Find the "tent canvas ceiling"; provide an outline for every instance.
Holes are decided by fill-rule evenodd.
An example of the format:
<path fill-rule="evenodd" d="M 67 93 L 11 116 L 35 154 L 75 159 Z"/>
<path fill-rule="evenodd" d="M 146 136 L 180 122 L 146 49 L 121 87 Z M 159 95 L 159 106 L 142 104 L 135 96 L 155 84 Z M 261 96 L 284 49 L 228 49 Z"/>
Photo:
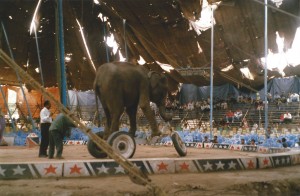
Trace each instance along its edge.
<path fill-rule="evenodd" d="M 143 66 L 155 71 L 164 72 L 159 63 L 171 65 L 174 69 L 167 73 L 171 86 L 171 90 L 177 89 L 177 83 L 190 83 L 200 86 L 209 85 L 209 69 L 211 62 L 211 28 L 198 32 L 191 25 L 201 17 L 201 10 L 207 9 L 206 0 L 192 0 L 188 1 L 180 0 L 127 0 L 123 1 L 105 0 L 100 1 L 86 0 L 63 0 L 63 13 L 65 53 L 71 60 L 66 62 L 68 89 L 86 90 L 91 89 L 95 73 L 85 48 L 77 21 L 81 24 L 84 36 L 91 55 L 92 60 L 96 67 L 108 61 L 120 60 L 118 53 L 114 54 L 111 48 L 106 47 L 105 36 L 113 35 L 119 46 L 118 49 L 125 58 L 127 49 L 128 60 L 135 63 L 141 57 L 147 62 Z M 218 5 L 214 13 L 214 85 L 219 85 L 229 82 L 240 86 L 247 85 L 252 88 L 259 89 L 263 84 L 263 64 L 260 59 L 264 56 L 264 7 L 259 0 L 226 0 L 218 2 L 211 0 L 207 1 Z M 16 62 L 38 81 L 41 82 L 41 74 L 35 71 L 39 67 L 38 50 L 46 87 L 57 86 L 57 62 L 56 53 L 58 45 L 56 39 L 57 34 L 56 13 L 57 2 L 53 0 L 42 0 L 35 19 L 37 27 L 37 38 L 39 50 L 37 48 L 35 34 L 30 32 L 29 28 L 37 5 L 37 1 L 18 0 L 1 0 L 0 5 L 0 11 L 1 23 L 5 28 L 9 43 Z M 278 9 L 275 4 L 269 1 L 268 18 L 268 49 L 274 53 L 278 53 L 278 46 L 276 42 L 276 31 L 284 40 L 284 52 L 288 51 L 292 46 L 299 23 L 300 4 L 298 0 L 284 0 Z M 17 84 L 16 74 L 10 67 L 0 60 L 0 78 L 1 84 Z M 287 66 L 284 70 L 285 76 L 300 75 L 299 66 Z M 9 54 L 4 32 L 1 27 L 0 40 L 0 47 Z M 248 68 L 255 80 L 250 80 L 241 73 L 240 68 Z M 269 78 L 282 76 L 277 70 L 269 70 L 268 74 Z M 182 70 L 190 70 L 190 73 L 195 73 L 195 68 L 199 70 L 199 74 L 182 74 Z M 232 64 L 232 69 L 225 72 L 221 70 Z M 100 15 L 107 17 L 106 21 L 101 20 Z M 281 12 L 288 12 L 290 15 Z"/>

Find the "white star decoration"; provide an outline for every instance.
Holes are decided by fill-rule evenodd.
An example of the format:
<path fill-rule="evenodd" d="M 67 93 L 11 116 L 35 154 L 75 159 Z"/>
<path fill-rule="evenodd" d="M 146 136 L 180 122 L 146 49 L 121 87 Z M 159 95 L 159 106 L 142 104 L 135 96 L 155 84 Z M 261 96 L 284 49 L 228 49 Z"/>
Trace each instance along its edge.
<path fill-rule="evenodd" d="M 290 162 L 290 158 L 288 156 L 286 160 L 287 164 L 291 163 Z"/>
<path fill-rule="evenodd" d="M 217 163 L 216 162 L 217 170 L 220 169 L 224 170 L 224 166 L 225 164 L 220 161 Z"/>
<path fill-rule="evenodd" d="M 135 162 L 134 164 L 133 164 L 136 168 L 141 169 L 141 166 L 137 166 Z"/>
<path fill-rule="evenodd" d="M 208 162 L 204 165 L 203 166 L 205 167 L 205 171 L 210 170 L 212 170 L 212 164 L 211 164 L 207 161 Z"/>
<path fill-rule="evenodd" d="M 23 175 L 24 170 L 26 170 L 26 168 L 22 168 L 18 165 L 15 169 L 12 170 L 14 171 L 13 175 L 17 175 L 18 174 Z"/>
<path fill-rule="evenodd" d="M 4 174 L 6 170 L 7 169 L 2 169 L 1 165 L 0 167 L 0 173 L 3 177 L 4 176 L 6 175 Z"/>
<path fill-rule="evenodd" d="M 124 168 L 120 165 L 117 166 L 119 167 L 115 167 L 115 171 L 116 169 L 115 173 L 124 173 L 125 174 Z"/>
<path fill-rule="evenodd" d="M 229 165 L 229 168 L 227 169 L 232 169 L 230 168 L 235 169 L 236 169 L 236 162 L 235 164 L 232 160 L 228 165 Z"/>
<path fill-rule="evenodd" d="M 282 164 L 285 164 L 285 158 L 280 159 L 282 160 Z"/>
<path fill-rule="evenodd" d="M 275 164 L 278 165 L 280 164 L 280 162 L 278 158 L 275 160 Z"/>
<path fill-rule="evenodd" d="M 102 166 L 97 168 L 99 174 L 104 173 L 108 174 L 108 169 L 110 168 L 106 168 L 103 163 Z"/>

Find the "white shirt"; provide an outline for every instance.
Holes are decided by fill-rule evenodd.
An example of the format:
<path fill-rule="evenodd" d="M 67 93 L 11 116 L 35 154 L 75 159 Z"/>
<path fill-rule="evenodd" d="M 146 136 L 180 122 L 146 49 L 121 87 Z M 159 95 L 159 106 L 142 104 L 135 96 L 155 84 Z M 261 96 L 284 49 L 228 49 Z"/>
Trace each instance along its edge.
<path fill-rule="evenodd" d="M 285 113 L 284 115 L 284 119 L 292 119 L 292 115 L 289 113 Z"/>
<path fill-rule="evenodd" d="M 234 114 L 237 118 L 238 117 L 242 116 L 242 112 L 241 111 L 238 111 L 234 112 Z"/>
<path fill-rule="evenodd" d="M 41 110 L 40 115 L 40 123 L 51 123 L 52 121 L 52 117 L 50 117 L 51 112 L 45 107 Z"/>

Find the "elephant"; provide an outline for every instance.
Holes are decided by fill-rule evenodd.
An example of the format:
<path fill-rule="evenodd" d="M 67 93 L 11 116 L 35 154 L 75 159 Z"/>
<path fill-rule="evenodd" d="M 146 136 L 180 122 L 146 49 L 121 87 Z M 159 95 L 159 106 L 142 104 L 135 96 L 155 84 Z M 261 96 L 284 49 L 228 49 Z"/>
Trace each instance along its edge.
<path fill-rule="evenodd" d="M 170 114 L 166 114 L 165 107 L 165 103 L 168 91 L 168 81 L 165 75 L 157 72 L 147 70 L 146 68 L 141 65 L 137 65 L 126 62 L 113 62 L 109 63 L 106 63 L 100 66 L 97 70 L 94 82 L 94 88 L 96 96 L 100 99 L 106 116 L 106 122 L 103 139 L 107 139 L 112 133 L 118 131 L 120 118 L 124 111 L 128 114 L 130 123 L 129 135 L 134 138 L 137 127 L 136 122 L 136 117 L 138 106 L 141 108 L 150 125 L 152 131 L 151 135 L 152 137 L 160 135 L 154 112 L 150 106 L 150 101 L 156 104 L 159 109 L 159 112 L 164 121 L 168 121 L 172 118 Z"/>

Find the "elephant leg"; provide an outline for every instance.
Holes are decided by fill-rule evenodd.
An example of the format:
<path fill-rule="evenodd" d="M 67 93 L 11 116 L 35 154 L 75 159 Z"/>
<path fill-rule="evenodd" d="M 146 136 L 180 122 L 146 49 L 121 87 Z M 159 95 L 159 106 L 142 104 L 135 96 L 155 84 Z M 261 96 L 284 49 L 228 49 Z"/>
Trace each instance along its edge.
<path fill-rule="evenodd" d="M 159 132 L 157 123 L 155 118 L 155 114 L 154 111 L 151 110 L 150 105 L 146 105 L 142 106 L 141 104 L 141 108 L 147 119 L 150 125 L 152 132 L 151 136 L 154 137 L 154 136 L 158 136 L 162 133 Z"/>
<path fill-rule="evenodd" d="M 114 113 L 112 115 L 112 119 L 110 131 L 109 135 L 113 133 L 114 132 L 118 131 L 119 130 L 119 126 L 120 118 L 123 112 L 122 110 L 118 111 L 114 111 Z"/>
<path fill-rule="evenodd" d="M 133 138 L 135 137 L 135 133 L 137 129 L 136 122 L 137 106 L 133 106 L 135 107 L 126 108 L 126 113 L 128 114 L 130 122 L 130 126 L 129 133 L 132 137 Z"/>
<path fill-rule="evenodd" d="M 111 115 L 109 111 L 109 110 L 106 105 L 103 104 L 103 108 L 106 116 L 106 122 L 105 126 L 103 139 L 105 140 L 109 137 L 110 133 L 111 123 Z"/>

